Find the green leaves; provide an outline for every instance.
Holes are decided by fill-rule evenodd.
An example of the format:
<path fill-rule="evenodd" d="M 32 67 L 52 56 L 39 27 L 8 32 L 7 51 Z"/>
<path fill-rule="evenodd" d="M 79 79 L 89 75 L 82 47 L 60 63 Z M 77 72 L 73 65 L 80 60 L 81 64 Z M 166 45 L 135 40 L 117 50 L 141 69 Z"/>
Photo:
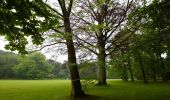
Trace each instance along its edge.
<path fill-rule="evenodd" d="M 57 15 L 52 14 L 52 11 L 46 7 L 42 0 L 34 0 L 30 1 L 26 0 L 2 0 L 4 1 L 0 1 L 0 35 L 5 37 L 5 39 L 9 41 L 9 44 L 4 48 L 12 50 L 18 50 L 20 54 L 21 53 L 23 54 L 27 53 L 25 46 L 28 44 L 27 39 L 28 36 L 31 36 L 33 44 L 40 45 L 44 40 L 42 36 L 42 33 L 50 29 L 51 25 L 51 22 L 53 22 L 57 24 Z"/>
<path fill-rule="evenodd" d="M 33 53 L 27 56 L 20 57 L 18 60 L 19 60 L 19 64 L 14 67 L 15 75 L 16 73 L 17 77 L 22 78 L 37 79 L 44 78 L 48 78 L 48 75 L 51 74 L 52 70 L 52 65 L 49 64 L 45 57 L 45 56 L 40 53 L 36 53 L 38 52 L 34 53 Z"/>

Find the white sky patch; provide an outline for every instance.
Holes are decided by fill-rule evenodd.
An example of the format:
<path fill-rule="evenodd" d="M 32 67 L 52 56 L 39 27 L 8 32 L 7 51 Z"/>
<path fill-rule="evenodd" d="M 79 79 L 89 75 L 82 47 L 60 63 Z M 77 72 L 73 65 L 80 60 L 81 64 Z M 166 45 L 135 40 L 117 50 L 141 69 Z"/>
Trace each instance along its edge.
<path fill-rule="evenodd" d="M 41 52 L 45 55 L 47 59 L 51 59 L 59 62 L 62 63 L 66 61 L 67 61 L 67 55 L 54 55 L 54 53 L 46 53 L 46 51 L 42 50 Z"/>
<path fill-rule="evenodd" d="M 16 10 L 14 9 L 10 10 L 14 13 L 16 13 Z"/>
<path fill-rule="evenodd" d="M 165 53 L 161 54 L 162 59 L 163 58 L 166 58 L 167 57 L 167 53 Z"/>
<path fill-rule="evenodd" d="M 1 36 L 0 39 L 0 50 L 5 50 L 5 48 L 4 48 L 6 44 L 8 44 L 7 40 L 6 42 L 4 38 L 4 37 Z"/>

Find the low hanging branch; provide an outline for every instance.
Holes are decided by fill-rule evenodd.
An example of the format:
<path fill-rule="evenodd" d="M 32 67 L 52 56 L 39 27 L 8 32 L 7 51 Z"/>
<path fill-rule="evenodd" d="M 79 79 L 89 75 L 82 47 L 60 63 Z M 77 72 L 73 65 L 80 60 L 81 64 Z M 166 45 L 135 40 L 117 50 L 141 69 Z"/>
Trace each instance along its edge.
<path fill-rule="evenodd" d="M 27 52 L 30 53 L 32 53 L 37 51 L 41 51 L 43 49 L 48 47 L 53 46 L 60 43 L 66 43 L 64 42 L 60 42 L 62 41 L 58 42 L 57 42 L 49 44 L 43 46 L 38 49 L 31 51 Z"/>

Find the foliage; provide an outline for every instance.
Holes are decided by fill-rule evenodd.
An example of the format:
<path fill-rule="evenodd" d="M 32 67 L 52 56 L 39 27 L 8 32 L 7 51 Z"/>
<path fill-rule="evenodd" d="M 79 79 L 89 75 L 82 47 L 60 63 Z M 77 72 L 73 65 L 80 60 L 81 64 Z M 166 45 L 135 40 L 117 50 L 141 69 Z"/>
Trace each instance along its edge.
<path fill-rule="evenodd" d="M 13 68 L 16 64 L 18 64 L 17 58 L 18 56 L 16 54 L 8 52 L 0 51 L 0 78 L 4 78 L 2 79 L 7 78 L 13 78 L 14 77 L 14 73 Z"/>
<path fill-rule="evenodd" d="M 76 31 L 76 37 L 78 41 L 78 46 L 88 50 L 89 51 L 97 56 L 98 64 L 99 68 L 98 66 L 98 84 L 104 85 L 107 84 L 106 81 L 106 57 L 111 54 L 112 50 L 111 50 L 115 43 L 113 42 L 114 34 L 116 34 L 120 32 L 119 30 L 123 29 L 124 28 L 120 26 L 126 25 L 126 18 L 128 14 L 127 12 L 132 12 L 129 10 L 133 9 L 133 0 L 126 1 L 123 3 L 119 2 L 121 1 L 109 0 L 94 0 L 88 1 L 80 0 L 80 2 L 78 2 L 82 5 L 78 6 L 81 9 L 77 11 L 76 12 L 75 17 L 79 20 L 77 24 L 78 29 Z"/>
<path fill-rule="evenodd" d="M 169 7 L 170 2 L 167 0 L 154 0 L 149 4 L 145 4 L 140 6 L 129 15 L 128 23 L 129 23 L 127 27 L 133 34 L 132 36 L 122 43 L 118 41 L 118 44 L 121 44 L 112 54 L 112 56 L 116 58 L 113 59 L 114 63 L 115 61 L 114 66 L 116 65 L 117 61 L 121 63 L 123 61 L 122 63 L 126 63 L 128 61 L 126 60 L 122 60 L 128 58 L 129 57 L 125 55 L 129 55 L 131 60 L 131 64 L 134 75 L 135 78 L 140 79 L 144 79 L 143 74 L 146 74 L 144 75 L 148 80 L 151 79 L 161 79 L 165 80 L 166 73 L 168 76 L 169 70 L 168 62 L 169 56 L 169 28 L 170 24 L 169 23 L 170 20 L 168 16 L 169 16 Z M 120 70 L 121 66 L 119 63 L 118 67 Z M 162 57 L 163 53 L 167 57 Z M 121 34 L 117 34 L 120 35 L 121 37 Z M 125 49 L 122 51 L 120 50 Z"/>
<path fill-rule="evenodd" d="M 53 67 L 52 73 L 54 78 L 66 79 L 70 78 L 68 69 L 67 62 L 61 63 L 57 62 L 53 60 L 49 60 L 49 62 Z"/>
<path fill-rule="evenodd" d="M 5 39 L 9 41 L 9 44 L 6 45 L 5 48 L 13 51 L 18 50 L 19 52 L 24 54 L 27 53 L 26 50 L 25 46 L 28 44 L 27 37 L 31 37 L 32 39 L 33 44 L 35 44 L 39 45 L 43 42 L 44 38 L 42 36 L 42 32 L 44 32 L 48 30 L 52 21 L 56 22 L 56 20 L 57 16 L 55 16 L 52 14 L 51 13 L 52 11 L 45 6 L 42 0 L 1 0 L 0 3 L 0 35 L 5 37 Z"/>
<path fill-rule="evenodd" d="M 80 74 L 80 75 L 82 79 L 97 79 L 97 64 L 94 62 L 86 61 L 79 64 Z"/>
<path fill-rule="evenodd" d="M 19 64 L 14 67 L 14 72 L 15 70 L 16 77 L 28 79 L 33 79 L 48 78 L 52 71 L 52 65 L 49 64 L 45 57 L 45 56 L 40 53 L 33 53 L 27 56 L 20 57 L 18 60 L 19 60 Z"/>
<path fill-rule="evenodd" d="M 64 79 L 69 78 L 67 64 L 66 62 L 62 63 L 57 62 L 53 60 L 47 60 L 43 54 L 39 53 L 36 52 L 25 56 L 18 55 L 14 53 L 3 51 L 0 50 L 0 78 L 3 79 L 14 79 L 18 78 L 27 79 L 34 79 L 51 78 L 57 78 Z"/>

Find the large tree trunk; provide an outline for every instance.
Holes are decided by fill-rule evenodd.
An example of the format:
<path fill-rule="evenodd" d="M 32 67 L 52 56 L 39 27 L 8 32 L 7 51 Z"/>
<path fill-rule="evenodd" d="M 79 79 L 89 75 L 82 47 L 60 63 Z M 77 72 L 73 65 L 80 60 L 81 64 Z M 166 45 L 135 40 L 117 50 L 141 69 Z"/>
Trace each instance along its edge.
<path fill-rule="evenodd" d="M 106 75 L 105 62 L 105 56 L 103 59 L 102 55 L 103 57 L 102 53 L 101 56 L 99 53 L 98 58 L 98 67 L 99 65 L 98 72 L 99 70 L 98 75 L 98 85 L 106 85 L 107 84 L 106 81 Z"/>
<path fill-rule="evenodd" d="M 141 55 L 139 49 L 138 52 L 139 61 L 142 73 L 142 76 L 144 83 L 147 83 L 146 73 L 145 72 L 142 60 Z"/>
<path fill-rule="evenodd" d="M 66 37 L 66 41 L 68 56 L 68 64 L 70 72 L 71 80 L 72 88 L 71 95 L 75 97 L 80 97 L 85 96 L 85 95 L 83 91 L 81 86 L 79 74 L 78 67 L 76 61 L 76 57 L 74 45 L 72 35 L 72 31 L 70 26 L 70 22 L 69 18 L 65 18 L 64 21 L 65 32 L 66 36 L 65 39 Z"/>
<path fill-rule="evenodd" d="M 72 34 L 73 36 L 72 30 L 70 26 L 70 17 L 73 1 L 74 0 L 70 0 L 70 4 L 69 2 L 68 7 L 66 5 L 66 1 L 62 0 L 58 0 L 59 3 L 63 14 L 63 19 L 62 19 L 64 23 L 65 36 L 67 48 L 68 58 L 68 64 L 70 72 L 71 82 L 72 87 L 71 94 L 72 96 L 76 98 L 77 97 L 81 97 L 85 96 L 84 91 L 82 89 L 80 81 L 79 73 L 77 64 L 76 60 L 76 56 L 73 40 Z"/>
<path fill-rule="evenodd" d="M 99 37 L 98 38 L 98 47 L 99 51 L 98 58 L 98 67 L 99 65 L 98 72 L 98 85 L 107 85 L 106 78 L 106 68 L 105 70 L 106 65 L 105 56 L 106 58 L 105 49 L 105 42 L 103 38 L 105 37 L 101 36 Z"/>
<path fill-rule="evenodd" d="M 131 66 L 130 56 L 129 55 L 128 60 L 129 70 L 131 78 L 131 81 L 134 82 L 133 72 Z"/>

